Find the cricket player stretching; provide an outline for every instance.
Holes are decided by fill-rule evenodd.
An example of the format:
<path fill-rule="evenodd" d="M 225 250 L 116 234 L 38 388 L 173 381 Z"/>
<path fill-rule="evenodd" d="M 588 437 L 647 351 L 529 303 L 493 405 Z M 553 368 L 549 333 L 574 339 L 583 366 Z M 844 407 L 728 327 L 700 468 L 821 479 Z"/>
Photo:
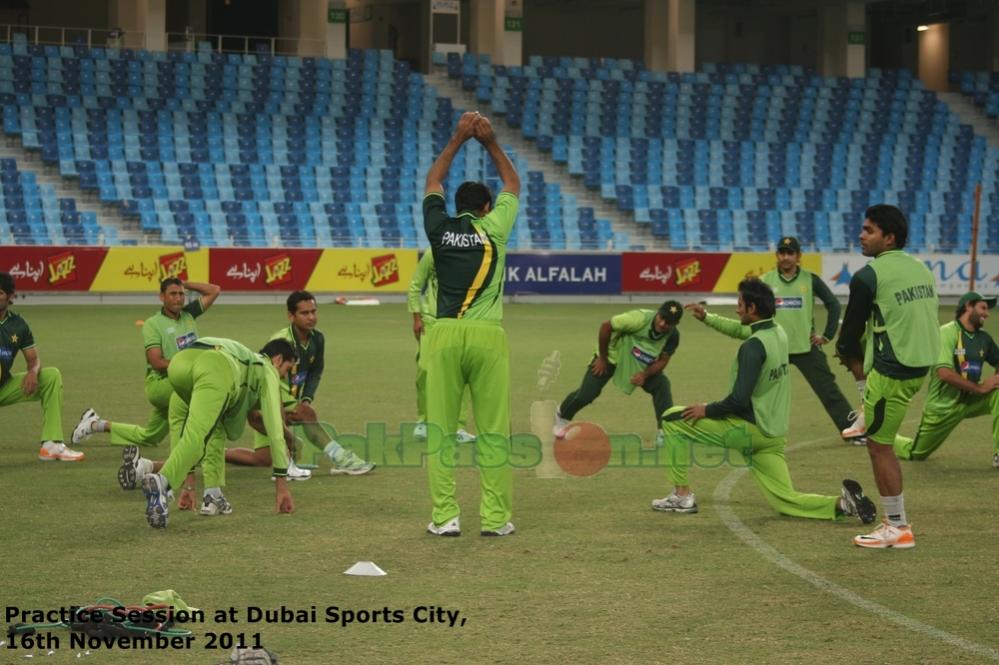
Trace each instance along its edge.
<path fill-rule="evenodd" d="M 170 402 L 169 422 L 173 449 L 160 471 L 146 474 L 142 479 L 142 487 L 147 500 L 146 516 L 152 528 L 166 528 L 169 498 L 173 491 L 184 487 L 179 503 L 184 506 L 191 501 L 193 467 L 201 460 L 205 487 L 201 515 L 231 514 L 232 506 L 221 492 L 225 482 L 224 439 L 236 440 L 242 435 L 250 409 L 261 410 L 264 427 L 270 439 L 277 512 L 293 512 L 295 507 L 285 479 L 288 462 L 280 393 L 280 379 L 285 377 L 297 359 L 294 347 L 286 340 L 272 340 L 257 354 L 234 340 L 205 337 L 176 355 L 169 365 L 168 376 L 174 392 Z"/>
<path fill-rule="evenodd" d="M 930 379 L 928 393 L 919 427 L 915 439 L 896 435 L 894 447 L 896 456 L 904 460 L 923 461 L 941 446 L 957 425 L 964 419 L 988 415 L 992 417 L 992 462 L 994 469 L 999 467 L 999 374 L 982 379 L 986 362 L 994 368 L 999 367 L 999 349 L 993 339 L 983 328 L 990 309 L 996 305 L 996 297 L 986 298 L 975 292 L 968 292 L 960 298 L 956 313 L 956 319 L 940 327 L 940 355 Z"/>
<path fill-rule="evenodd" d="M 866 548 L 911 548 L 916 544 L 905 510 L 901 467 L 893 449 L 895 438 L 911 400 L 921 387 L 929 368 L 938 362 L 940 341 L 936 284 L 932 274 L 922 262 L 901 251 L 907 240 L 907 220 L 897 207 L 881 204 L 867 209 L 859 238 L 863 254 L 874 260 L 855 273 L 850 282 L 850 295 L 837 344 L 837 353 L 859 382 L 865 378 L 864 415 L 869 455 L 885 514 L 885 522 L 872 533 L 855 537 L 854 544 Z M 861 342 L 866 330 L 866 348 L 862 350 Z"/>
<path fill-rule="evenodd" d="M 460 536 L 459 509 L 455 494 L 454 445 L 463 390 L 470 389 L 478 433 L 476 460 L 479 467 L 481 536 L 503 536 L 512 534 L 512 469 L 510 465 L 509 360 L 506 336 L 501 324 L 506 245 L 518 212 L 520 180 L 515 168 L 499 144 L 490 122 L 476 112 L 462 114 L 454 134 L 428 172 L 423 205 L 425 230 L 432 249 L 438 278 L 437 321 L 428 335 L 424 348 L 427 375 L 428 471 L 433 510 L 428 532 L 441 536 Z M 455 155 L 467 140 L 474 138 L 485 147 L 504 185 L 494 204 L 490 190 L 483 183 L 465 182 L 455 191 L 456 218 L 446 213 L 443 184 Z"/>

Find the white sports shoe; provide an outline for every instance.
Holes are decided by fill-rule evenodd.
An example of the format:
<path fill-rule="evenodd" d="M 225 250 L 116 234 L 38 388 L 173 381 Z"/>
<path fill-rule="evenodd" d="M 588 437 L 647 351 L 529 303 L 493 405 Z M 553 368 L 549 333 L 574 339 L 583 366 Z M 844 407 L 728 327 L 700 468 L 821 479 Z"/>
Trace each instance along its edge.
<path fill-rule="evenodd" d="M 334 465 L 330 469 L 330 475 L 342 475 L 357 476 L 367 474 L 375 468 L 375 464 L 366 461 L 361 458 L 351 451 L 342 448 L 340 454 L 334 459 L 331 455 L 331 460 Z"/>
<path fill-rule="evenodd" d="M 290 460 L 287 468 L 287 479 L 291 481 L 302 481 L 310 479 L 312 476 L 311 471 L 298 467 L 293 460 Z"/>
<path fill-rule="evenodd" d="M 479 535 L 490 537 L 498 537 L 502 536 L 513 535 L 516 531 L 512 522 L 508 522 L 497 529 L 487 530 L 481 530 Z"/>
<path fill-rule="evenodd" d="M 472 443 L 477 441 L 476 435 L 469 433 L 463 429 L 459 429 L 456 433 L 456 442 L 462 444 Z"/>
<path fill-rule="evenodd" d="M 857 536 L 853 539 L 855 545 L 866 548 L 879 549 L 906 549 L 915 547 L 915 541 L 910 525 L 893 526 L 886 521 L 871 533 Z"/>
<path fill-rule="evenodd" d="M 203 504 L 199 511 L 201 515 L 206 516 L 228 515 L 233 512 L 232 506 L 225 497 L 221 494 L 217 497 L 205 494 L 203 498 Z"/>
<path fill-rule="evenodd" d="M 427 424 L 424 422 L 420 422 L 415 425 L 413 431 L 413 435 L 415 439 L 420 440 L 425 440 L 427 437 Z"/>
<path fill-rule="evenodd" d="M 117 476 L 120 487 L 124 490 L 135 490 L 138 484 L 138 480 L 148 474 L 153 473 L 153 461 L 142 457 L 138 447 L 134 445 L 129 445 L 124 448 L 122 452 L 122 463 L 118 470 Z"/>
<path fill-rule="evenodd" d="M 660 430 L 657 434 L 655 440 L 655 448 L 663 448 L 665 445 L 665 439 L 663 431 Z"/>
<path fill-rule="evenodd" d="M 147 520 L 151 528 L 166 528 L 168 520 L 168 502 L 172 497 L 172 493 L 168 488 L 168 484 L 164 476 L 158 473 L 149 473 L 142 478 L 142 488 L 147 500 L 146 514 Z"/>
<path fill-rule="evenodd" d="M 999 452 L 995 452 L 992 459 L 992 464 L 993 468 L 995 468 L 999 469 Z"/>
<path fill-rule="evenodd" d="M 564 419 L 561 415 L 558 409 L 555 410 L 555 422 L 553 428 L 553 433 L 556 439 L 562 439 L 565 437 L 571 421 Z"/>
<path fill-rule="evenodd" d="M 74 445 L 78 444 L 91 436 L 94 432 L 94 426 L 100 419 L 97 413 L 92 408 L 88 408 L 82 414 L 80 420 L 74 429 L 71 440 Z"/>
<path fill-rule="evenodd" d="M 429 523 L 426 530 L 432 535 L 450 537 L 456 537 L 461 535 L 460 524 L 459 518 L 457 517 L 439 526 L 435 525 L 433 522 Z"/>
<path fill-rule="evenodd" d="M 83 461 L 85 457 L 84 453 L 67 448 L 64 443 L 52 441 L 44 441 L 39 449 L 38 458 L 43 461 L 55 461 L 74 462 Z"/>
<path fill-rule="evenodd" d="M 675 489 L 669 496 L 659 499 L 653 500 L 651 506 L 653 510 L 667 512 L 690 513 L 698 513 L 698 508 L 696 502 L 695 494 L 691 493 L 683 496 L 677 495 Z"/>
<path fill-rule="evenodd" d="M 859 410 L 850 412 L 848 418 L 853 422 L 849 427 L 841 431 L 841 436 L 845 439 L 854 439 L 862 437 L 866 434 L 866 429 L 865 418 L 863 408 L 863 404 Z"/>

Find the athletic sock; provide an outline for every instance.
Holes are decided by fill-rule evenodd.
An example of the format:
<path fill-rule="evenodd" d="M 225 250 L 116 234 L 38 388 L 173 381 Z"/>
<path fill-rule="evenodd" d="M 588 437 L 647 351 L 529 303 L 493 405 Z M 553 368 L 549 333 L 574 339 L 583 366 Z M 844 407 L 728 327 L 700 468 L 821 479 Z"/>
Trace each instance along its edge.
<path fill-rule="evenodd" d="M 110 421 L 104 420 L 98 420 L 93 424 L 92 429 L 94 433 L 103 432 L 110 432 L 111 425 Z"/>
<path fill-rule="evenodd" d="M 866 383 L 866 378 L 856 381 L 856 385 L 860 394 L 862 403 L 865 397 Z"/>
<path fill-rule="evenodd" d="M 209 496 L 214 499 L 221 498 L 223 495 L 220 487 L 212 487 L 210 488 L 205 488 L 204 492 L 204 496 L 208 497 Z"/>
<path fill-rule="evenodd" d="M 897 527 L 904 526 L 908 524 L 907 518 L 905 512 L 903 494 L 895 496 L 882 496 L 881 500 L 885 512 L 886 518 L 891 525 Z"/>

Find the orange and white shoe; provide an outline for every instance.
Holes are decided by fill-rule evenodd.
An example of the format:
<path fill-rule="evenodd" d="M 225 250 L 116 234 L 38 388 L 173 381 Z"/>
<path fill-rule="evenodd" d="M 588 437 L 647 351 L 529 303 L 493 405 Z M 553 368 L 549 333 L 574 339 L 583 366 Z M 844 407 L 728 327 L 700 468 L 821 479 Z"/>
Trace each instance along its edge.
<path fill-rule="evenodd" d="M 41 461 L 61 461 L 72 462 L 83 461 L 85 457 L 84 453 L 67 448 L 63 442 L 45 441 L 41 445 L 38 456 Z"/>
<path fill-rule="evenodd" d="M 863 405 L 859 410 L 850 412 L 848 418 L 853 422 L 850 426 L 841 431 L 842 438 L 849 440 L 864 437 L 866 433 L 866 426 Z"/>
<path fill-rule="evenodd" d="M 866 548 L 881 549 L 891 548 L 898 549 L 906 549 L 915 547 L 915 541 L 910 525 L 896 527 L 885 521 L 876 530 L 869 534 L 856 536 L 853 541 L 855 545 Z"/>

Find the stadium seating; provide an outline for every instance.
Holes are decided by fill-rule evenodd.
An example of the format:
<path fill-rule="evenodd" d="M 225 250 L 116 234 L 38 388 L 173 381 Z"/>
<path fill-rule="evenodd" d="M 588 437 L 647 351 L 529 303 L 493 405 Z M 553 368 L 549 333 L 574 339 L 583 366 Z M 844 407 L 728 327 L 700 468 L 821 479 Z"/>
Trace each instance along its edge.
<path fill-rule="evenodd" d="M 797 234 L 805 247 L 835 252 L 856 249 L 858 225 L 865 207 L 878 201 L 903 207 L 911 222 L 911 249 L 966 252 L 969 246 L 973 187 L 982 180 L 991 200 L 983 201 L 984 251 L 999 252 L 999 222 L 993 214 L 999 153 L 959 121 L 946 105 L 905 71 L 870 70 L 864 79 L 824 78 L 794 66 L 707 65 L 697 74 L 650 72 L 634 61 L 532 56 L 524 67 L 496 67 L 471 55 L 450 55 L 446 62 L 447 73 L 515 128 L 603 197 L 648 226 L 652 234 L 674 248 L 757 250 L 768 248 L 781 234 Z"/>
<path fill-rule="evenodd" d="M 345 60 L 190 52 L 157 52 L 0 44 L 0 97 L 6 134 L 19 135 L 25 148 L 38 150 L 43 160 L 57 165 L 61 174 L 138 221 L 144 231 L 159 232 L 166 243 L 197 239 L 202 245 L 363 246 L 425 246 L 421 208 L 423 176 L 450 135 L 458 110 L 404 63 L 393 60 L 390 52 L 351 50 Z M 607 221 L 594 220 L 538 172 L 529 173 L 524 220 L 511 239 L 512 247 L 553 249 L 599 247 L 628 239 L 614 237 Z M 452 193 L 464 179 L 484 180 L 498 190 L 499 179 L 482 147 L 473 142 L 455 160 L 446 189 Z M 523 174 L 527 164 L 512 155 Z"/>

